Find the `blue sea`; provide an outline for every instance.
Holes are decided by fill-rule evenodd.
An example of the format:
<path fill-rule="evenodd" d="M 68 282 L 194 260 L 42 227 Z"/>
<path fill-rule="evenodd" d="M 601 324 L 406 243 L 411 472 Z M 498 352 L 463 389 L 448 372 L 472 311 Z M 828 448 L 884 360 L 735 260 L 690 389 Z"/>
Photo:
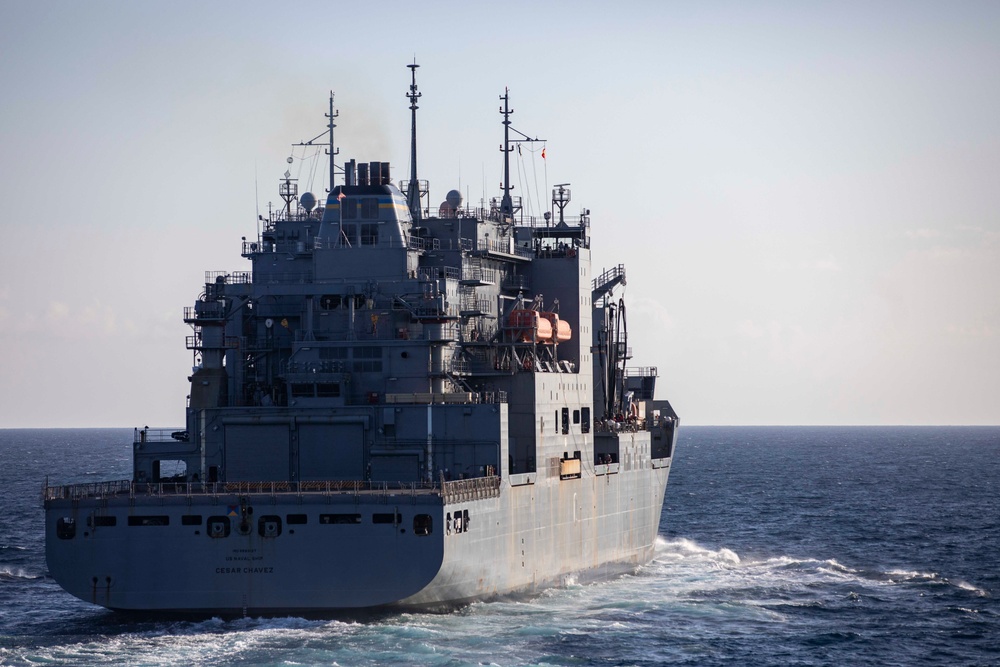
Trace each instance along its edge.
<path fill-rule="evenodd" d="M 128 477 L 131 430 L 0 430 L 0 665 L 566 665 L 998 665 L 1000 655 L 1000 427 L 684 427 L 670 479 L 653 562 L 633 574 L 599 584 L 570 584 L 532 598 L 475 603 L 450 613 L 381 613 L 323 618 L 170 619 L 112 613 L 65 595 L 46 572 L 40 492 L 47 475 L 54 484 Z"/>

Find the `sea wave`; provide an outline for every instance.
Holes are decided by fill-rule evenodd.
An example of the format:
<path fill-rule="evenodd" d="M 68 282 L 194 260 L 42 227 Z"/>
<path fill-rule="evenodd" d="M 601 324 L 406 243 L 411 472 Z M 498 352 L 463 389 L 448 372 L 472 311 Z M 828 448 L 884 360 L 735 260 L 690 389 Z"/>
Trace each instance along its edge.
<path fill-rule="evenodd" d="M 847 565 L 834 558 L 815 558 L 781 555 L 757 559 L 743 557 L 728 547 L 710 548 L 686 538 L 671 539 L 657 538 L 654 561 L 647 567 L 647 574 L 660 578 L 679 595 L 732 595 L 748 601 L 755 594 L 763 600 L 799 598 L 798 603 L 805 603 L 816 589 L 827 591 L 827 595 L 841 590 L 838 586 L 851 586 L 840 598 L 854 600 L 876 595 L 878 589 L 929 585 L 946 587 L 979 597 L 990 596 L 987 590 L 963 580 L 951 580 L 935 572 L 897 568 L 883 569 Z"/>
<path fill-rule="evenodd" d="M 733 551 L 725 547 L 715 550 L 704 547 L 689 539 L 681 538 L 668 541 L 661 536 L 657 536 L 654 546 L 655 560 L 680 560 L 691 559 L 720 564 L 740 564 L 740 557 Z"/>
<path fill-rule="evenodd" d="M 38 573 L 32 573 L 21 568 L 17 568 L 8 566 L 0 566 L 0 581 L 31 581 L 44 579 L 45 575 Z"/>
<path fill-rule="evenodd" d="M 356 623 L 288 617 L 284 618 L 246 618 L 227 621 L 217 618 L 202 621 L 159 623 L 147 630 L 106 635 L 89 641 L 72 641 L 36 647 L 30 656 L 22 653 L 20 657 L 30 662 L 66 664 L 111 665 L 121 664 L 126 657 L 128 664 L 168 667 L 204 663 L 209 659 L 215 664 L 235 664 L 249 659 L 256 664 L 316 664 L 316 659 L 325 664 L 337 664 L 328 650 L 310 650 L 310 646 L 318 643 L 331 647 L 341 646 L 344 641 L 351 642 L 351 635 L 365 632 L 365 626 Z"/>

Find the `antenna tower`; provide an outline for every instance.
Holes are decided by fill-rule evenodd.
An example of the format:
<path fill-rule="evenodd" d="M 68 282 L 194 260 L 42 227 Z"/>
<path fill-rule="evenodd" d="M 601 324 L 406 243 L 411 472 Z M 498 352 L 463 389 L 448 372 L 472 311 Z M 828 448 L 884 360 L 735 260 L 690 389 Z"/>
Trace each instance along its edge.
<path fill-rule="evenodd" d="M 411 117 L 411 168 L 410 179 L 407 191 L 407 198 L 412 220 L 417 223 L 421 218 L 420 189 L 417 177 L 417 143 L 416 124 L 417 100 L 423 95 L 418 91 L 415 76 L 416 70 L 419 66 L 414 59 L 414 63 L 406 66 L 411 69 L 411 79 L 410 92 L 406 94 L 410 101 Z"/>

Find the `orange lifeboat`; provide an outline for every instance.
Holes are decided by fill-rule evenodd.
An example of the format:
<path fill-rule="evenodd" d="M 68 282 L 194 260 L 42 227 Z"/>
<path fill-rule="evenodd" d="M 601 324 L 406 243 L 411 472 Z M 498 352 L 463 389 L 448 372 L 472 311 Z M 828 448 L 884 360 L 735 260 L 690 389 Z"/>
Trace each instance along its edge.
<path fill-rule="evenodd" d="M 551 342 L 553 335 L 553 328 L 551 322 L 543 317 L 536 311 L 528 309 L 516 309 L 510 313 L 509 323 L 514 332 L 515 337 L 522 342 L 534 342 L 538 343 Z"/>
<path fill-rule="evenodd" d="M 562 343 L 571 339 L 572 335 L 571 327 L 568 322 L 561 320 L 556 312 L 540 312 L 541 317 L 549 322 L 552 328 L 554 341 L 558 343 Z"/>

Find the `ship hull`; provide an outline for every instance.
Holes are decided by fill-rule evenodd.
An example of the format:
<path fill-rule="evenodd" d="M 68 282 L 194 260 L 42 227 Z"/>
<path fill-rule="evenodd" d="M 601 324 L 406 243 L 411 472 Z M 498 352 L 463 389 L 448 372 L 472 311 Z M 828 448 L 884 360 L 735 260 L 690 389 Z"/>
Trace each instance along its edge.
<path fill-rule="evenodd" d="M 338 491 L 215 493 L 108 494 L 101 498 L 53 498 L 46 500 L 47 557 L 50 573 L 63 588 L 82 600 L 114 609 L 229 615 L 302 613 L 383 607 L 443 607 L 474 600 L 534 592 L 575 579 L 582 581 L 604 579 L 638 567 L 651 559 L 670 463 L 646 460 L 630 468 L 603 465 L 601 472 L 576 479 L 547 481 L 528 474 L 497 482 L 496 490 L 453 494 L 421 491 Z M 217 527 L 221 516 L 229 519 L 228 535 Z M 65 537 L 70 524 L 76 529 L 73 537 Z"/>

